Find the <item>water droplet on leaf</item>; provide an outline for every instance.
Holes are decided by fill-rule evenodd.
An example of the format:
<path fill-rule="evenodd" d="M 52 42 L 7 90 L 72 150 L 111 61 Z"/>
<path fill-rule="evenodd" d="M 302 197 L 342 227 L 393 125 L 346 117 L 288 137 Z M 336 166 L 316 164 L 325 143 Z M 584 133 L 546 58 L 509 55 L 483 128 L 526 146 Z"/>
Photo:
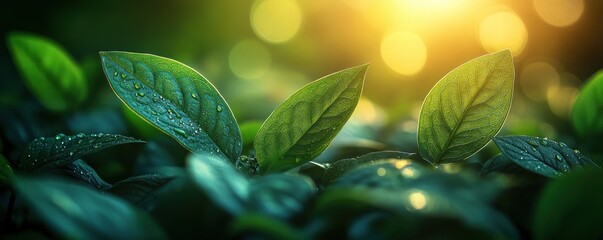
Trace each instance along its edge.
<path fill-rule="evenodd" d="M 136 95 L 140 97 L 144 97 L 145 95 L 146 94 L 142 92 L 138 92 Z"/>
<path fill-rule="evenodd" d="M 175 132 L 185 137 L 187 137 L 186 132 L 183 130 L 179 128 L 173 128 L 174 132 Z"/>
<path fill-rule="evenodd" d="M 134 87 L 137 91 L 138 90 L 141 88 L 141 85 L 138 83 L 134 83 Z"/>
<path fill-rule="evenodd" d="M 219 112 L 222 112 L 222 108 L 219 104 L 216 109 L 218 113 Z"/>
<path fill-rule="evenodd" d="M 556 160 L 558 161 L 562 161 L 563 160 L 561 156 L 557 154 L 558 155 L 555 155 Z"/>

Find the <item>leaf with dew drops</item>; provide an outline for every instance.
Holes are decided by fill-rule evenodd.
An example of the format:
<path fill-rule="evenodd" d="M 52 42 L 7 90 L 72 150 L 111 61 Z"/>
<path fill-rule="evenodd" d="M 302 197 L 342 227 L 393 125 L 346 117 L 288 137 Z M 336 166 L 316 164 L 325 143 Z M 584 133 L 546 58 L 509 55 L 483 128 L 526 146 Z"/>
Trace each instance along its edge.
<path fill-rule="evenodd" d="M 20 156 L 19 169 L 27 171 L 37 172 L 61 166 L 74 161 L 85 155 L 97 152 L 116 145 L 131 143 L 143 143 L 144 141 L 121 135 L 115 134 L 81 134 L 69 136 L 63 134 L 59 134 L 54 137 L 41 137 L 30 142 Z"/>
<path fill-rule="evenodd" d="M 523 168 L 541 175 L 549 177 L 558 177 L 574 170 L 589 167 L 598 167 L 594 162 L 587 157 L 581 154 L 579 150 L 575 150 L 570 148 L 565 144 L 561 142 L 557 142 L 544 138 L 525 136 L 502 136 L 493 139 L 496 144 L 499 148 L 504 156 Z"/>

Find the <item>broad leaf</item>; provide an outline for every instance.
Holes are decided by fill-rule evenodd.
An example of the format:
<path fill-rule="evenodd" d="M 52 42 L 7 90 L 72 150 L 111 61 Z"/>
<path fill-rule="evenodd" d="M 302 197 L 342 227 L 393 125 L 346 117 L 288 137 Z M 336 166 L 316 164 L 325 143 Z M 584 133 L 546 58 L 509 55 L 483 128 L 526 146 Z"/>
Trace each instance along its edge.
<path fill-rule="evenodd" d="M 220 206 L 232 214 L 239 214 L 245 211 L 245 204 L 250 194 L 249 187 L 249 180 L 238 171 L 235 168 L 232 164 L 221 159 L 211 154 L 195 154 L 188 158 L 187 163 L 187 169 L 190 176 L 193 181 L 215 204 Z"/>
<path fill-rule="evenodd" d="M 13 171 L 8 161 L 4 156 L 0 154 L 0 185 L 3 184 L 5 184 L 9 182 L 13 176 Z"/>
<path fill-rule="evenodd" d="M 581 89 L 572 108 L 572 125 L 577 134 L 584 137 L 603 133 L 603 71 L 599 71 L 589 79 L 587 83 Z"/>
<path fill-rule="evenodd" d="M 549 140 L 545 138 L 541 138 L 526 136 L 505 136 L 494 138 L 494 141 L 504 155 L 513 161 L 518 165 L 528 170 L 547 177 L 558 177 L 573 170 L 588 167 L 598 167 L 595 163 L 587 157 L 583 155 L 577 150 L 569 148 L 566 144 Z"/>
<path fill-rule="evenodd" d="M 35 178 L 17 177 L 14 182 L 15 188 L 21 198 L 32 208 L 39 218 L 63 239 L 113 239 L 117 238 L 130 239 L 166 239 L 165 235 L 160 228 L 147 214 L 116 197 L 102 193 L 81 185 L 67 181 L 53 178 Z"/>
<path fill-rule="evenodd" d="M 241 152 L 242 146 L 241 135 L 236 120 L 228 105 L 213 85 L 200 74 L 191 68 L 177 61 L 153 55 L 122 52 L 100 52 L 105 74 L 115 94 L 134 112 L 159 129 L 175 139 L 190 151 L 197 153 L 211 153 L 229 159 L 234 163 Z"/>
<path fill-rule="evenodd" d="M 111 185 L 103 180 L 93 168 L 84 161 L 80 159 L 75 161 L 64 165 L 53 170 L 53 172 L 57 172 L 65 174 L 84 183 L 92 186 L 98 189 L 102 189 L 109 188 Z"/>
<path fill-rule="evenodd" d="M 518 165 L 508 158 L 503 154 L 499 154 L 485 162 L 481 169 L 480 170 L 480 174 L 487 174 L 495 172 L 501 172 L 499 173 L 510 172 L 515 172 L 521 169 Z"/>
<path fill-rule="evenodd" d="M 601 228 L 601 216 L 603 216 L 603 190 L 603 172 L 599 169 L 590 169 L 577 171 L 550 182 L 542 192 L 535 209 L 533 221 L 533 234 L 534 239 L 600 239 L 603 235 L 603 228 Z"/>
<path fill-rule="evenodd" d="M 343 159 L 327 165 L 328 166 L 324 173 L 323 178 L 323 182 L 327 183 L 331 182 L 347 172 L 348 171 L 357 167 L 362 164 L 373 163 L 380 160 L 389 159 L 407 159 L 414 156 L 414 153 L 410 153 L 394 151 L 382 151 L 378 152 L 374 152 L 361 156 L 355 158 Z"/>
<path fill-rule="evenodd" d="M 251 211 L 255 211 L 259 212 L 282 219 L 287 219 L 294 215 L 303 211 L 306 201 L 316 192 L 316 187 L 310 179 L 304 176 L 300 175 L 275 174 L 260 177 L 255 179 L 252 183 L 249 191 L 253 194 L 249 194 L 248 207 Z"/>
<path fill-rule="evenodd" d="M 78 105 L 86 98 L 88 90 L 87 82 L 80 68 L 67 52 L 55 42 L 47 38 L 27 33 L 20 33 L 14 32 L 8 35 L 7 41 L 15 63 L 25 81 L 26 85 L 43 106 L 51 110 L 58 111 L 66 110 Z"/>
<path fill-rule="evenodd" d="M 148 197 L 154 192 L 158 189 L 166 184 L 173 179 L 173 177 L 160 175 L 156 174 L 149 174 L 147 175 L 137 176 L 126 179 L 118 182 L 106 190 L 107 191 L 124 199 L 131 203 L 136 204 L 144 200 Z"/>
<path fill-rule="evenodd" d="M 424 159 L 433 164 L 449 163 L 464 160 L 484 147 L 500 130 L 509 112 L 513 93 L 514 67 L 510 50 L 499 52 L 482 56 L 461 65 L 444 76 L 431 90 L 425 99 L 421 110 L 418 127 L 418 142 L 420 154 Z"/>
<path fill-rule="evenodd" d="M 367 65 L 363 65 L 340 71 L 324 77 L 309 84 L 299 90 L 282 103 L 268 118 L 257 133 L 254 145 L 258 161 L 262 172 L 272 172 L 290 169 L 310 161 L 324 151 L 334 137 L 341 129 L 353 112 L 359 100 L 362 91 Z"/>
<path fill-rule="evenodd" d="M 97 152 L 110 147 L 117 145 L 129 143 L 143 143 L 144 141 L 138 140 L 133 138 L 115 134 L 106 134 L 100 133 L 98 134 L 79 134 L 71 136 L 66 136 L 63 134 L 56 135 L 55 137 L 42 137 L 34 140 L 27 145 L 20 159 L 19 168 L 23 170 L 37 172 L 60 166 L 72 162 L 85 155 Z"/>

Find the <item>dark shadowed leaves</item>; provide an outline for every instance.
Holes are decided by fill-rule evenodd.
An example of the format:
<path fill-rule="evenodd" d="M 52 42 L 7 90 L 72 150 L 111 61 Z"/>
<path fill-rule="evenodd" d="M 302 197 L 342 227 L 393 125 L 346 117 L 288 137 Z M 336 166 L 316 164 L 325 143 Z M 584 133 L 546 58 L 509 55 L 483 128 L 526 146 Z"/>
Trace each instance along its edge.
<path fill-rule="evenodd" d="M 572 108 L 572 116 L 571 114 L 572 125 L 574 129 L 579 136 L 590 136 L 599 134 L 603 132 L 603 108 L 603 71 L 599 71 L 589 79 L 587 83 L 581 89 Z"/>
<path fill-rule="evenodd" d="M 23 170 L 36 172 L 60 166 L 72 162 L 85 155 L 97 152 L 110 147 L 117 145 L 129 143 L 142 143 L 143 141 L 121 135 L 111 134 L 79 134 L 71 136 L 67 136 L 60 134 L 53 137 L 44 137 L 36 139 L 29 143 L 22 154 L 20 159 L 19 168 Z"/>
<path fill-rule="evenodd" d="M 466 159 L 484 147 L 500 130 L 509 112 L 513 93 L 513 85 L 515 73 L 511 52 L 507 50 L 482 56 L 463 64 L 450 72 L 439 81 L 431 90 L 425 99 L 420 114 L 418 130 L 418 138 L 419 152 L 424 159 L 433 164 L 457 162 Z"/>
<path fill-rule="evenodd" d="M 13 175 L 13 172 L 11 167 L 8 161 L 4 156 L 0 154 L 0 185 L 3 184 L 5 184 L 9 182 Z"/>
<path fill-rule="evenodd" d="M 341 129 L 353 112 L 361 96 L 367 65 L 363 65 L 340 71 L 324 77 L 309 84 L 299 90 L 282 103 L 268 118 L 257 133 L 254 145 L 262 173 L 287 170 L 303 164 L 313 159 L 325 150 L 331 141 Z"/>
<path fill-rule="evenodd" d="M 528 170 L 547 177 L 558 177 L 570 171 L 587 167 L 596 167 L 598 166 L 587 157 L 583 155 L 577 150 L 569 148 L 566 144 L 542 138 L 526 136 L 506 136 L 494 138 L 494 141 L 504 155 L 518 165 Z"/>
<path fill-rule="evenodd" d="M 256 211 L 282 219 L 286 219 L 293 215 L 301 212 L 304 208 L 306 200 L 310 198 L 315 193 L 316 188 L 310 179 L 301 175 L 275 174 L 260 177 L 254 180 L 250 187 L 250 193 L 248 203 L 248 209 L 251 211 Z"/>
<path fill-rule="evenodd" d="M 162 239 L 166 238 L 160 227 L 145 213 L 120 199 L 72 182 L 53 178 L 39 178 L 17 177 L 14 182 L 15 189 L 19 195 L 32 209 L 40 219 L 62 238 L 67 239 L 113 239 L 117 238 L 132 239 Z"/>
<path fill-rule="evenodd" d="M 131 109 L 138 115 L 159 129 L 175 139 L 186 148 L 195 153 L 209 153 L 224 157 L 234 162 L 241 153 L 242 145 L 241 135 L 236 121 L 228 105 L 213 85 L 200 74 L 191 68 L 177 61 L 153 55 L 123 52 L 101 52 L 101 57 L 105 74 L 115 94 Z"/>
<path fill-rule="evenodd" d="M 80 159 L 72 162 L 51 170 L 53 172 L 57 172 L 65 174 L 84 183 L 92 186 L 98 189 L 104 189 L 110 187 L 111 185 L 104 181 L 97 173 L 93 168 L 84 161 Z"/>
<path fill-rule="evenodd" d="M 170 176 L 165 176 L 157 174 L 149 174 L 147 175 L 137 176 L 126 179 L 116 183 L 114 185 L 107 189 L 107 191 L 124 199 L 131 203 L 136 204 L 143 201 L 158 189 L 166 184 L 174 178 Z"/>

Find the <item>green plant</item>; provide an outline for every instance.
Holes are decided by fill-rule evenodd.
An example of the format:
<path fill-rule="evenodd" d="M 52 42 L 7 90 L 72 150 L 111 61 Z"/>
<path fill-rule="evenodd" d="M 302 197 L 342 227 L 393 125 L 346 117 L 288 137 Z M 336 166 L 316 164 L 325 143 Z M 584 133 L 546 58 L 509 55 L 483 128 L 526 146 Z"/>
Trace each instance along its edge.
<path fill-rule="evenodd" d="M 423 238 L 427 237 L 516 239 L 530 237 L 545 239 L 558 236 L 559 229 L 569 229 L 565 236 L 596 237 L 602 234 L 594 220 L 602 210 L 596 207 L 602 194 L 574 187 L 585 183 L 601 186 L 602 174 L 595 161 L 563 143 L 543 138 L 527 136 L 496 136 L 503 126 L 511 107 L 515 74 L 511 52 L 507 50 L 482 56 L 463 64 L 443 77 L 428 94 L 421 109 L 417 132 L 418 154 L 392 150 L 373 150 L 350 157 L 336 156 L 322 162 L 314 162 L 344 127 L 360 99 L 368 64 L 343 70 L 321 78 L 300 89 L 281 104 L 263 123 L 249 122 L 240 127 L 230 107 L 213 85 L 202 75 L 182 63 L 155 55 L 121 52 L 101 52 L 101 65 L 114 93 L 135 115 L 126 119 L 144 120 L 183 146 L 190 154 L 161 140 L 150 139 L 149 143 L 119 134 L 95 133 L 48 136 L 23 140 L 26 144 L 7 157 L 0 155 L 0 183 L 8 196 L 3 225 L 8 233 L 80 239 L 103 239 L 108 238 L 155 239 L 211 236 L 236 238 L 244 237 L 299 239 L 318 238 Z M 56 64 L 32 64 L 32 59 L 45 63 L 44 53 L 59 48 L 52 44 L 38 44 L 43 50 L 32 50 L 22 46 L 23 42 L 44 42 L 34 35 L 18 34 L 9 36 L 15 61 L 27 82 L 43 82 L 42 86 L 54 86 L 51 95 L 30 85 L 32 93 L 47 110 L 64 113 L 85 102 L 86 94 L 72 102 L 72 92 L 85 85 L 78 76 L 61 78 L 56 73 L 66 64 L 80 71 L 70 58 L 48 56 Z M 145 170 L 134 170 L 110 184 L 94 169 L 109 163 L 90 165 L 82 159 L 125 145 L 132 146 L 129 150 L 105 155 L 112 158 L 133 153 L 125 158 L 138 158 L 131 169 L 143 166 Z M 596 89 L 600 83 L 595 79 L 583 89 L 574 109 L 574 125 L 579 134 L 592 127 L 600 131 L 585 102 L 596 101 Z M 491 158 L 484 150 L 491 139 L 501 152 Z M 22 201 L 33 214 L 15 207 L 15 201 Z M 563 224 L 558 217 L 583 219 Z M 525 196 L 530 204 L 520 204 L 517 196 Z M 541 196 L 534 194 L 534 186 L 545 191 Z M 567 191 L 580 198 L 562 198 Z M 117 113 L 131 114 L 117 106 Z"/>

